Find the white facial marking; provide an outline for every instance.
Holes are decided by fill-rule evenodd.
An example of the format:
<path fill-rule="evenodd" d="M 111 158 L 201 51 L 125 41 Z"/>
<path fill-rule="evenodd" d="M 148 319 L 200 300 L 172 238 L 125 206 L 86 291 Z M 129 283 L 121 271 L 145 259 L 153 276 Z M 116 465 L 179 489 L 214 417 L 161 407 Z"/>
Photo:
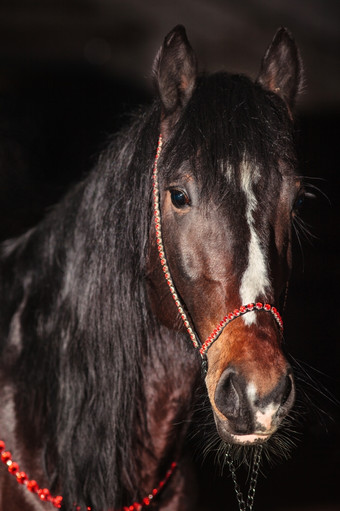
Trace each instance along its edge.
<path fill-rule="evenodd" d="M 246 390 L 249 401 L 252 405 L 254 403 L 256 394 L 256 388 L 255 384 L 251 382 L 247 386 L 247 390 Z"/>
<path fill-rule="evenodd" d="M 266 407 L 258 409 L 255 404 L 256 395 L 257 395 L 255 383 L 251 382 L 247 385 L 246 391 L 250 406 L 254 411 L 255 424 L 262 430 L 263 427 L 266 432 L 270 432 L 272 428 L 272 424 L 277 412 L 280 405 L 274 402 L 268 404 Z M 255 436 L 262 433 L 255 432 Z"/>
<path fill-rule="evenodd" d="M 267 268 L 265 255 L 261 249 L 260 241 L 257 233 L 255 229 L 255 224 L 253 214 L 257 206 L 257 202 L 252 187 L 252 181 L 256 182 L 260 178 L 259 173 L 250 168 L 249 164 L 244 161 L 242 165 L 241 180 L 241 187 L 246 197 L 247 202 L 246 215 L 248 225 L 250 232 L 250 238 L 248 248 L 248 265 L 242 277 L 240 289 L 240 294 L 242 305 L 246 305 L 249 303 L 256 302 L 258 296 L 265 293 L 266 289 L 270 283 Z M 243 316 L 243 321 L 248 325 L 252 324 L 256 322 L 256 312 L 250 312 Z"/>
<path fill-rule="evenodd" d="M 272 427 L 272 423 L 277 411 L 279 407 L 280 406 L 276 403 L 270 403 L 265 409 L 256 411 L 255 416 L 255 420 L 260 426 L 264 427 L 266 431 L 269 431 Z"/>

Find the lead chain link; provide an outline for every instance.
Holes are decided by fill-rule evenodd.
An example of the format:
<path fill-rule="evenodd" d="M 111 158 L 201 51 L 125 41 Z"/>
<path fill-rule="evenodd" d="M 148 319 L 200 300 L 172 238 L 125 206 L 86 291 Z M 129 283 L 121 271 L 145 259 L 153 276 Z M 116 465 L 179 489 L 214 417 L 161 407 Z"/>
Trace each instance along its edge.
<path fill-rule="evenodd" d="M 236 471 L 230 452 L 231 448 L 230 445 L 226 454 L 226 458 L 234 485 L 237 501 L 238 501 L 239 511 L 252 511 L 254 502 L 256 487 L 260 465 L 262 452 L 262 445 L 256 447 L 252 467 L 252 471 L 251 475 L 249 488 L 246 503 L 244 500 L 243 494 L 237 481 L 236 475 Z"/>

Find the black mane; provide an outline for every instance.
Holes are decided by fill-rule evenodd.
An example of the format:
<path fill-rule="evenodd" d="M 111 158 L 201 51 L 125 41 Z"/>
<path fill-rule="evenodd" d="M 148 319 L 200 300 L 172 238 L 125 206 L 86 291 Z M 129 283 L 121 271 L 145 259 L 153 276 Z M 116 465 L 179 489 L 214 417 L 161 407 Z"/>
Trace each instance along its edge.
<path fill-rule="evenodd" d="M 97 509 L 107 508 L 107 503 L 117 502 L 123 487 L 132 496 L 135 490 L 133 475 L 135 471 L 132 439 L 135 425 L 141 421 L 137 416 L 142 398 L 141 370 L 143 355 L 147 350 L 148 332 L 151 328 L 143 280 L 150 219 L 150 182 L 158 135 L 159 109 L 157 104 L 137 118 L 132 125 L 115 138 L 99 161 L 97 168 L 58 205 L 37 228 L 16 240 L 7 242 L 1 247 L 2 273 L 0 279 L 2 289 L 1 302 L 1 346 L 3 369 L 12 374 L 17 385 L 16 394 L 17 407 L 25 425 L 25 443 L 40 446 L 53 482 L 52 492 L 62 480 L 62 490 L 66 509 L 76 500 L 79 505 L 92 505 Z"/>

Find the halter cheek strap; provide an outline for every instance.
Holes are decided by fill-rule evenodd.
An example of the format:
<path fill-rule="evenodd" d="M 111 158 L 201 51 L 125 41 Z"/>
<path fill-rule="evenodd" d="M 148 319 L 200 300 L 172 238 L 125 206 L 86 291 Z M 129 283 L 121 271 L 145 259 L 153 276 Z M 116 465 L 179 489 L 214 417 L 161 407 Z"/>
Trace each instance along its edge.
<path fill-rule="evenodd" d="M 199 352 L 204 364 L 206 364 L 206 355 L 208 350 L 211 346 L 218 338 L 226 326 L 235 319 L 249 312 L 262 310 L 271 313 L 275 319 L 282 333 L 283 329 L 283 322 L 280 314 L 275 307 L 267 303 L 260 302 L 243 305 L 224 317 L 204 342 L 202 342 L 197 334 L 192 327 L 179 299 L 168 265 L 163 242 L 162 233 L 160 207 L 160 196 L 158 180 L 158 162 L 162 147 L 162 135 L 160 135 L 153 169 L 153 202 L 154 222 L 155 226 L 157 247 L 161 264 L 165 278 L 179 313 L 189 335 L 193 345 Z"/>

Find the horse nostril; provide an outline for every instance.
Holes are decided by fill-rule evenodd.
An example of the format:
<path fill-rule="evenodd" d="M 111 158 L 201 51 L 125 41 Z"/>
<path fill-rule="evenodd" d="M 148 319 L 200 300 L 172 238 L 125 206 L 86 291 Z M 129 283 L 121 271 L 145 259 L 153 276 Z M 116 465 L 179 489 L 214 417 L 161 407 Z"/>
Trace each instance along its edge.
<path fill-rule="evenodd" d="M 229 422 L 229 427 L 234 434 L 246 434 L 251 433 L 253 427 L 252 412 L 246 394 L 246 385 L 244 379 L 234 370 L 229 368 L 224 371 L 216 388 L 215 395 L 215 404 L 219 411 Z"/>
<path fill-rule="evenodd" d="M 283 406 L 288 400 L 291 395 L 293 389 L 293 385 L 291 376 L 289 374 L 287 377 L 286 375 L 285 387 L 284 387 L 282 396 L 281 401 L 281 406 Z"/>
<path fill-rule="evenodd" d="M 235 419 L 239 416 L 240 406 L 240 400 L 239 395 L 237 391 L 233 382 L 232 376 L 229 376 L 224 384 L 225 398 L 225 414 L 227 418 L 231 419 Z"/>
<path fill-rule="evenodd" d="M 224 416 L 230 420 L 234 420 L 237 419 L 240 413 L 240 397 L 234 382 L 232 373 L 229 373 L 220 382 L 216 390 L 215 398 L 215 402 L 217 407 Z"/>

